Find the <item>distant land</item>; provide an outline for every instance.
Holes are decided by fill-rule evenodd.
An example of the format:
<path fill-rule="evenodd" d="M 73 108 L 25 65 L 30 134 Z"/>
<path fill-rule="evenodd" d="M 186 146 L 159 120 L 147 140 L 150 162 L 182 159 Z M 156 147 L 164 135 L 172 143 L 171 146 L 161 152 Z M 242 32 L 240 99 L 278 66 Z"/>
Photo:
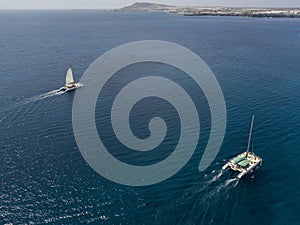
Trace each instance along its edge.
<path fill-rule="evenodd" d="M 300 18 L 300 8 L 266 8 L 244 7 L 218 7 L 220 6 L 212 7 L 188 6 L 173 6 L 169 5 L 159 4 L 144 2 L 137 2 L 127 7 L 111 10 L 113 11 L 122 12 L 159 12 L 170 13 L 187 16 L 234 16 L 257 17 L 277 17 L 296 18 Z"/>

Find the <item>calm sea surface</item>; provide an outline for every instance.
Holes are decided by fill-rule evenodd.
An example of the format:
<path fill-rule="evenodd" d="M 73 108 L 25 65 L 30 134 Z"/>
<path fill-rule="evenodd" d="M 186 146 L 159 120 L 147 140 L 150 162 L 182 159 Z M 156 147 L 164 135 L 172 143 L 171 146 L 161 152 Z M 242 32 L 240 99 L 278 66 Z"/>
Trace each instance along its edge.
<path fill-rule="evenodd" d="M 0 224 L 165 224 L 226 224 L 231 225 L 300 224 L 300 171 L 299 167 L 300 157 L 300 19 L 237 18 L 229 17 L 187 17 L 172 15 L 145 13 L 116 13 L 96 11 L 0 11 L 0 188 Z M 120 160 L 135 165 L 149 165 L 168 157 L 178 142 L 180 122 L 175 109 L 167 102 L 159 98 L 144 99 L 133 108 L 132 130 L 140 139 L 149 136 L 148 123 L 153 116 L 161 116 L 168 126 L 167 139 L 160 148 L 146 154 L 134 154 L 119 143 L 110 128 L 110 106 L 117 92 L 130 81 L 143 76 L 163 76 L 173 80 L 188 91 L 197 106 L 201 123 L 200 139 L 194 154 L 189 162 L 176 175 L 161 183 L 144 187 L 133 187 L 116 184 L 98 175 L 84 160 L 77 146 L 72 129 L 72 106 L 74 92 L 56 95 L 52 91 L 63 85 L 66 71 L 71 65 L 76 80 L 80 79 L 86 69 L 98 56 L 115 47 L 129 42 L 148 39 L 169 41 L 185 46 L 200 56 L 209 66 L 220 83 L 226 102 L 228 117 L 226 135 L 221 149 L 213 163 L 203 172 L 198 172 L 198 165 L 209 137 L 210 123 L 208 104 L 202 92 L 183 72 L 169 66 L 157 63 L 145 63 L 132 65 L 120 71 L 105 87 L 103 95 L 99 97 L 96 109 L 97 128 L 106 145 L 111 148 L 111 154 Z M 221 168 L 225 161 L 246 148 L 251 114 L 256 115 L 253 143 L 255 152 L 263 158 L 263 166 L 253 174 L 238 181 L 233 173 L 227 172 L 221 175 Z"/>

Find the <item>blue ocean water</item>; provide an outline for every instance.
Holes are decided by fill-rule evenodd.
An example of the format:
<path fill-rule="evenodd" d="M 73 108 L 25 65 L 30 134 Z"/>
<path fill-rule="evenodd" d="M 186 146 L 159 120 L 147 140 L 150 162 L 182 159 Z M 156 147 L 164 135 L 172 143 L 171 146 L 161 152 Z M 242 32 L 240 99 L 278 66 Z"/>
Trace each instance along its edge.
<path fill-rule="evenodd" d="M 82 223 L 101 224 L 298 224 L 300 220 L 299 212 L 300 188 L 299 176 L 300 116 L 299 90 L 300 82 L 300 19 L 283 19 L 227 17 L 188 17 L 151 13 L 117 13 L 97 11 L 0 11 L 0 145 L 1 163 L 0 224 L 78 224 Z M 76 144 L 72 128 L 72 104 L 74 92 L 57 95 L 52 92 L 63 84 L 66 70 L 72 66 L 76 81 L 80 79 L 83 73 L 96 58 L 110 49 L 129 42 L 149 39 L 173 42 L 186 47 L 198 54 L 209 66 L 220 83 L 226 102 L 228 117 L 226 135 L 221 149 L 213 163 L 203 172 L 198 172 L 198 165 L 208 139 L 210 120 L 207 102 L 201 91 L 184 73 L 168 66 L 155 63 L 128 66 L 106 85 L 104 95 L 98 100 L 96 119 L 98 131 L 112 151 L 112 155 L 131 164 L 142 165 L 154 163 L 168 156 L 178 141 L 179 123 L 177 112 L 167 102 L 157 98 L 146 99 L 136 105 L 133 111 L 135 120 L 131 121 L 133 132 L 140 138 L 148 137 L 147 122 L 153 115 L 165 118 L 168 129 L 167 139 L 160 148 L 146 155 L 133 153 L 120 146 L 110 129 L 103 129 L 110 121 L 108 110 L 114 96 L 123 85 L 141 76 L 152 75 L 162 75 L 174 80 L 189 91 L 198 109 L 201 122 L 200 138 L 196 151 L 187 165 L 174 176 L 161 183 L 145 187 L 133 187 L 116 184 L 98 175 L 84 160 Z M 250 121 L 252 113 L 256 115 L 253 143 L 255 150 L 263 159 L 263 166 L 252 175 L 238 181 L 231 171 L 221 175 L 220 169 L 226 160 L 245 149 Z"/>

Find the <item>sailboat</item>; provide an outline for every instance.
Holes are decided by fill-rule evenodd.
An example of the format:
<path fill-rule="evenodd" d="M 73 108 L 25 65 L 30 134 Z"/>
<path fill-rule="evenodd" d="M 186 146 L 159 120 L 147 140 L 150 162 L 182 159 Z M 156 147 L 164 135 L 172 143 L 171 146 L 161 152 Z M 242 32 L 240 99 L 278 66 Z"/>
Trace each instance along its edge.
<path fill-rule="evenodd" d="M 250 144 L 252 136 L 253 127 L 254 123 L 254 116 L 252 116 L 252 120 L 250 130 L 248 142 L 247 150 L 231 159 L 222 167 L 223 171 L 229 167 L 234 171 L 238 171 L 239 173 L 237 177 L 241 178 L 245 175 L 253 171 L 254 169 L 262 164 L 262 158 L 254 153 L 253 151 L 250 151 Z"/>
<path fill-rule="evenodd" d="M 66 74 L 66 84 L 58 90 L 61 91 L 66 91 L 64 92 L 70 91 L 74 89 L 76 89 L 82 86 L 80 83 L 75 83 L 74 81 L 73 72 L 72 74 L 72 70 L 73 69 L 69 68 Z"/>

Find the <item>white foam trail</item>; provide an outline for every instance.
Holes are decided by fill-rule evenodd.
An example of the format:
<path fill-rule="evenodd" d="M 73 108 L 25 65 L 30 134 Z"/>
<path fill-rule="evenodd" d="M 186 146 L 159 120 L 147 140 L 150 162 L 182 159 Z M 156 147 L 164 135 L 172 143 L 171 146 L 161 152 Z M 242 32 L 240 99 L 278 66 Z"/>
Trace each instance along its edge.
<path fill-rule="evenodd" d="M 209 181 L 209 184 L 214 182 L 218 180 L 222 175 L 223 174 L 223 170 L 221 170 L 218 174 L 213 177 L 211 181 Z"/>
<path fill-rule="evenodd" d="M 61 92 L 58 88 L 57 90 L 53 90 L 49 92 L 36 96 L 26 99 L 18 104 L 18 105 L 22 105 L 34 102 L 40 100 L 54 96 L 60 95 L 66 92 L 62 91 Z"/>
<path fill-rule="evenodd" d="M 217 188 L 217 192 L 219 192 L 222 188 L 226 188 L 227 187 L 232 183 L 235 181 L 237 181 L 234 185 L 234 187 L 236 187 L 238 183 L 239 179 L 237 178 L 234 178 L 226 180 L 224 184 L 222 184 Z"/>
<path fill-rule="evenodd" d="M 231 179 L 230 179 L 226 181 L 225 182 L 225 186 L 227 186 L 233 182 L 238 180 L 238 178 L 233 178 Z"/>
<path fill-rule="evenodd" d="M 240 179 L 237 179 L 235 184 L 234 185 L 235 188 L 238 184 Z"/>
<path fill-rule="evenodd" d="M 60 95 L 66 92 L 62 91 L 61 92 L 58 88 L 58 90 L 53 90 L 47 93 L 42 94 L 28 99 L 29 102 L 37 101 L 42 99 L 58 95 Z"/>
<path fill-rule="evenodd" d="M 11 120 L 15 120 L 15 119 L 23 116 L 29 113 L 38 107 L 40 106 L 34 106 L 36 107 L 24 111 L 24 108 L 21 107 L 27 107 L 26 105 L 30 103 L 31 103 L 44 99 L 54 96 L 60 95 L 66 92 L 62 91 L 61 92 L 58 88 L 57 90 L 53 90 L 46 93 L 42 94 L 29 98 L 25 99 L 15 103 L 12 107 L 8 108 L 7 107 L 4 111 L 0 111 L 0 127 L 5 126 L 9 124 Z"/>

